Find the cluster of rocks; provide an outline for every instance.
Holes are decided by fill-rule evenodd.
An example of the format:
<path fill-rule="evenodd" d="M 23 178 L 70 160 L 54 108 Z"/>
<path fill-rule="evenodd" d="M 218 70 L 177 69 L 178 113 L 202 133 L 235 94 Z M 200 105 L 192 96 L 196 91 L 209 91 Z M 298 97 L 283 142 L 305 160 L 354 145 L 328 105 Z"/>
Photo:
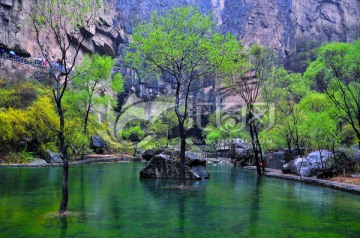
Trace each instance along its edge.
<path fill-rule="evenodd" d="M 324 176 L 325 171 L 326 171 L 333 166 L 333 157 L 334 157 L 332 153 L 326 150 L 322 150 L 320 151 L 316 151 L 312 152 L 305 157 L 300 157 L 293 160 L 288 163 L 284 164 L 282 169 L 283 173 L 288 173 L 295 174 L 299 175 L 303 177 L 311 177 L 315 176 L 316 177 Z"/>
<path fill-rule="evenodd" d="M 147 166 L 140 172 L 140 178 L 151 178 L 174 179 L 178 179 L 180 170 L 180 162 L 179 157 L 181 152 L 177 150 L 171 151 L 162 151 L 164 152 L 149 150 L 143 152 L 142 158 L 148 162 Z M 210 175 L 206 168 L 206 159 L 201 157 L 200 154 L 190 152 L 186 152 L 185 157 L 186 161 L 185 168 L 185 178 L 188 180 L 197 180 L 208 179 Z"/>
<path fill-rule="evenodd" d="M 283 173 L 289 173 L 299 175 L 303 177 L 318 177 L 316 178 L 332 177 L 336 175 L 355 172 L 357 167 L 360 163 L 360 158 L 355 157 L 357 153 L 350 155 L 342 150 L 335 151 L 335 154 L 326 150 L 322 150 L 320 151 L 315 151 L 310 153 L 306 156 L 297 158 L 283 165 L 282 169 Z"/>
<path fill-rule="evenodd" d="M 294 158 L 298 155 L 286 151 L 280 151 L 269 153 L 266 157 L 266 168 L 279 169 L 286 174 L 295 174 L 304 177 L 316 177 L 320 178 L 327 177 L 331 177 L 340 174 L 355 172 L 357 167 L 360 163 L 360 151 L 354 149 L 338 149 L 334 154 L 328 151 L 329 150 L 314 151 L 303 157 Z M 238 139 L 231 141 L 229 152 L 231 163 L 235 165 L 246 166 L 255 165 L 255 158 L 251 143 Z"/>

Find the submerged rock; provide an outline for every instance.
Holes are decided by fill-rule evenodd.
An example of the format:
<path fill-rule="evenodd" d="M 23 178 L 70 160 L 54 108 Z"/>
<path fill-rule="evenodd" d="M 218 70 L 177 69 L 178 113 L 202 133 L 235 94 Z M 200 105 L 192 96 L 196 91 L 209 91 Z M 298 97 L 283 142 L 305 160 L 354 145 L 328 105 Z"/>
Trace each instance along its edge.
<path fill-rule="evenodd" d="M 331 158 L 333 158 L 333 154 L 330 152 L 326 150 L 322 150 L 321 153 L 321 158 L 320 155 L 320 151 L 315 151 L 309 154 L 304 158 L 299 158 L 295 159 L 284 165 L 282 169 L 283 173 L 288 173 L 300 175 L 304 177 L 322 176 L 325 171 L 331 167 L 332 167 L 333 162 Z"/>
<path fill-rule="evenodd" d="M 140 178 L 153 178 L 174 179 L 178 179 L 180 170 L 180 162 L 167 155 L 163 154 L 159 154 L 150 159 L 146 168 L 143 169 L 140 173 Z M 190 163 L 186 163 L 185 168 L 185 178 L 188 180 L 197 180 L 208 179 L 210 175 L 205 166 L 201 165 L 197 162 L 191 166 L 191 161 Z M 192 161 L 197 161 L 196 159 Z"/>

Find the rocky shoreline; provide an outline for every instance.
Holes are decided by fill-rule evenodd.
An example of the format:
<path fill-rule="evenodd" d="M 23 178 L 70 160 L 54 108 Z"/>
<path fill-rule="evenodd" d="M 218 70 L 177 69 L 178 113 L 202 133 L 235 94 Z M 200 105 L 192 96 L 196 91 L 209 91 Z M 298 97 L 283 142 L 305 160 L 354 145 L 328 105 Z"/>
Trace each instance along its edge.
<path fill-rule="evenodd" d="M 291 180 L 305 183 L 309 184 L 316 185 L 333 188 L 339 190 L 357 194 L 360 194 L 360 186 L 353 184 L 339 182 L 321 179 L 309 177 L 300 177 L 299 175 L 287 174 L 282 173 L 282 171 L 277 169 L 266 169 L 266 171 L 265 176 L 270 177 L 282 179 Z M 257 168 L 254 166 L 246 166 L 245 169 L 254 170 Z"/>
<path fill-rule="evenodd" d="M 89 155 L 85 156 L 82 160 L 69 161 L 69 165 L 91 164 L 94 163 L 106 163 L 125 162 L 139 162 L 142 160 L 138 157 L 134 157 L 126 155 L 121 154 L 117 155 L 115 154 L 111 154 L 113 155 Z M 55 167 L 62 166 L 62 163 L 48 163 L 44 160 L 40 159 L 35 159 L 35 160 L 29 163 L 25 164 L 0 164 L 0 167 Z"/>

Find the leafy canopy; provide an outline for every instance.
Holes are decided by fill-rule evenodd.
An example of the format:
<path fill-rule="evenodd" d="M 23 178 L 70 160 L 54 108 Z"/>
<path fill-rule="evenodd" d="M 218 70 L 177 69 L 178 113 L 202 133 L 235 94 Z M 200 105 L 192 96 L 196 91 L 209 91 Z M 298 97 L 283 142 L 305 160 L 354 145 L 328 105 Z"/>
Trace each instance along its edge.
<path fill-rule="evenodd" d="M 152 16 L 149 23 L 143 22 L 137 26 L 134 32 L 133 40 L 130 45 L 129 51 L 126 56 L 126 61 L 140 72 L 147 75 L 157 73 L 157 75 L 164 74 L 171 77 L 176 82 L 182 85 L 188 85 L 191 81 L 213 73 L 217 68 L 231 64 L 239 50 L 239 44 L 236 40 L 235 36 L 230 34 L 224 35 L 216 32 L 215 24 L 209 16 L 205 16 L 192 7 L 185 8 L 175 8 L 161 15 L 155 12 Z"/>

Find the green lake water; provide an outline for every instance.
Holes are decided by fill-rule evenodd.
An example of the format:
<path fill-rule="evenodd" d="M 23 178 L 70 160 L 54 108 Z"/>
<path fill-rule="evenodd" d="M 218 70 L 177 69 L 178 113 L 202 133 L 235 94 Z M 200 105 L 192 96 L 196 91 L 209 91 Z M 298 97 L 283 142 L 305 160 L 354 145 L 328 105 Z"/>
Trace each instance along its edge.
<path fill-rule="evenodd" d="M 139 171 L 146 165 L 141 163 L 118 163 L 114 164 L 97 164 L 70 167 L 69 200 L 69 209 L 73 214 L 66 219 L 60 220 L 56 214 L 60 203 L 61 191 L 61 168 L 0 168 L 0 237 L 255 237 L 360 237 L 360 196 L 327 188 L 267 177 L 258 179 L 254 171 L 249 171 L 226 165 L 208 166 L 212 177 L 207 181 L 197 181 L 189 183 L 192 189 L 182 191 L 173 188 L 178 182 L 169 180 L 139 180 Z"/>

